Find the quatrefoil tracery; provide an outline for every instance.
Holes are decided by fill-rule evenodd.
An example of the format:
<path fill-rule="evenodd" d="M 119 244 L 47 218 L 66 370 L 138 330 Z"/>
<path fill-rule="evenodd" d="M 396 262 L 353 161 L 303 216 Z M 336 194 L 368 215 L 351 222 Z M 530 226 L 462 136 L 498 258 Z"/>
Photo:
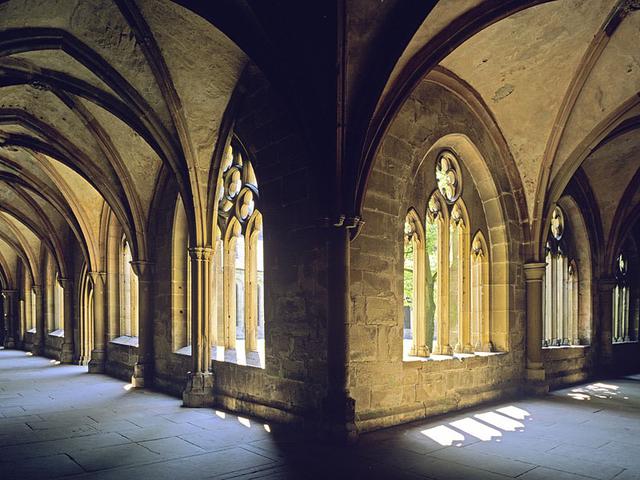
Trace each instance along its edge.
<path fill-rule="evenodd" d="M 459 172 L 458 162 L 453 154 L 448 151 L 443 151 L 439 156 L 436 162 L 436 169 L 435 173 L 438 189 L 442 195 L 449 204 L 453 204 L 459 197 L 461 192 L 461 176 Z"/>
<path fill-rule="evenodd" d="M 226 219 L 234 217 L 242 224 L 246 223 L 251 217 L 255 210 L 255 205 L 258 193 L 257 187 L 257 183 L 253 169 L 250 162 L 244 160 L 241 153 L 235 147 L 229 146 L 225 152 L 222 161 L 222 174 L 218 184 L 218 188 L 219 194 L 218 198 L 220 215 Z"/>

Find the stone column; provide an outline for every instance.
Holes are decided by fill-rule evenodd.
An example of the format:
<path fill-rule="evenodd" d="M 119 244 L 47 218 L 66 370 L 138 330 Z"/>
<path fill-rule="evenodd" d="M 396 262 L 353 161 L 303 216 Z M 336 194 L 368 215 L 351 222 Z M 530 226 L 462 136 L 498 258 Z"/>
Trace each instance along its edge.
<path fill-rule="evenodd" d="M 18 310 L 17 306 L 18 290 L 4 290 L 3 293 L 5 298 L 4 302 L 5 308 L 6 335 L 4 344 L 5 348 L 16 348 L 18 341 Z"/>
<path fill-rule="evenodd" d="M 152 281 L 153 273 L 153 263 L 146 261 L 132 261 L 131 265 L 138 279 L 138 360 L 134 366 L 134 373 L 131 380 L 133 387 L 138 388 L 142 388 L 148 386 L 152 383 L 154 362 L 153 349 Z"/>
<path fill-rule="evenodd" d="M 350 225 L 340 221 L 335 227 L 329 231 L 329 316 L 327 324 L 328 346 L 327 356 L 328 368 L 328 389 L 327 396 L 324 401 L 324 414 L 326 426 L 331 434 L 347 440 L 355 439 L 357 435 L 355 424 L 355 400 L 350 396 L 349 387 L 349 323 L 351 302 L 350 295 Z"/>
<path fill-rule="evenodd" d="M 93 282 L 94 300 L 94 343 L 88 367 L 89 373 L 104 373 L 105 369 L 105 295 L 106 272 L 88 272 Z"/>
<path fill-rule="evenodd" d="M 545 372 L 542 357 L 543 288 L 543 282 L 545 271 L 546 263 L 526 263 L 524 266 L 524 272 L 526 284 L 527 309 L 526 326 L 526 332 L 527 342 L 526 346 L 527 356 L 526 374 L 527 384 L 527 389 L 532 393 L 546 393 L 548 390 L 548 385 L 545 380 Z"/>
<path fill-rule="evenodd" d="M 615 279 L 611 278 L 600 278 L 598 282 L 598 322 L 597 329 L 600 333 L 599 338 L 599 366 L 603 374 L 607 373 L 613 364 L 613 291 L 616 285 Z"/>
<path fill-rule="evenodd" d="M 59 278 L 58 280 L 63 290 L 64 299 L 63 302 L 63 315 L 64 321 L 63 325 L 64 333 L 64 341 L 62 346 L 61 359 L 60 358 L 61 363 L 73 363 L 74 353 L 73 311 L 73 297 L 72 293 L 73 282 L 67 278 Z"/>
<path fill-rule="evenodd" d="M 191 265 L 191 305 L 192 337 L 191 341 L 192 353 L 192 371 L 188 374 L 186 387 L 183 393 L 183 405 L 187 407 L 213 407 L 214 399 L 213 391 L 214 383 L 213 373 L 210 371 L 211 359 L 210 326 L 209 318 L 210 300 L 210 263 L 213 251 L 209 248 L 196 247 L 189 249 Z"/>
<path fill-rule="evenodd" d="M 36 324 L 35 326 L 36 330 L 35 336 L 33 340 L 32 353 L 35 355 L 43 355 L 45 348 L 45 341 L 46 337 L 45 332 L 45 320 L 43 306 L 43 289 L 41 285 L 33 285 L 32 288 L 35 295 L 35 306 L 36 310 L 35 314 Z"/>

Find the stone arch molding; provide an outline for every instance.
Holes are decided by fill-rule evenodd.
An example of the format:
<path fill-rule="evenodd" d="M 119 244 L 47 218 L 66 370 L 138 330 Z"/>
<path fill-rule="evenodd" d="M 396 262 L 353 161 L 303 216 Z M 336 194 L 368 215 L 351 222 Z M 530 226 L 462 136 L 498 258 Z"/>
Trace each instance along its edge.
<path fill-rule="evenodd" d="M 509 287 L 513 281 L 510 275 L 508 264 L 518 252 L 513 252 L 509 242 L 511 236 L 507 226 L 510 222 L 505 213 L 506 209 L 491 173 L 483 156 L 476 146 L 466 135 L 459 133 L 451 133 L 443 136 L 430 146 L 423 156 L 420 162 L 414 170 L 414 176 L 425 161 L 435 165 L 437 156 L 444 150 L 451 150 L 465 166 L 471 175 L 472 183 L 468 178 L 465 184 L 466 188 L 475 188 L 481 200 L 487 224 L 489 239 L 490 302 L 491 324 L 493 333 L 492 340 L 498 350 L 509 350 L 509 315 L 510 306 L 514 303 Z"/>

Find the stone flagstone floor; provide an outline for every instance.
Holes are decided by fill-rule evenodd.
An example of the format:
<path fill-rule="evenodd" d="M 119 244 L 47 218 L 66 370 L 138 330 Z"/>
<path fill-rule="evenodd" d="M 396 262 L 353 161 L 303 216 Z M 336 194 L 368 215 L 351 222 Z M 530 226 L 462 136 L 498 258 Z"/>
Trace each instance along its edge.
<path fill-rule="evenodd" d="M 327 478 L 371 479 L 386 478 L 567 480 L 572 479 L 625 480 L 640 479 L 640 375 L 589 383 L 555 392 L 545 397 L 488 405 L 458 413 L 366 434 L 352 447 L 336 446 L 260 421 L 214 410 L 181 408 L 179 400 L 156 392 L 132 390 L 126 383 L 101 375 L 89 375 L 83 367 L 62 365 L 15 350 L 0 350 L 0 479 L 75 478 L 158 480 L 211 478 L 232 479 L 304 479 Z"/>

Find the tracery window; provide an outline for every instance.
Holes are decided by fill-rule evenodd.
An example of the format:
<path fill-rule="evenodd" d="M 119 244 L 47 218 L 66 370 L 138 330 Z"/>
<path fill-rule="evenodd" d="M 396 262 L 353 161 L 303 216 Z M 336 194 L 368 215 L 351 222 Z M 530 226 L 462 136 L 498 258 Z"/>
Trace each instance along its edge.
<path fill-rule="evenodd" d="M 558 206 L 552 211 L 551 223 L 546 248 L 545 292 L 544 303 L 543 347 L 579 345 L 578 328 L 578 313 L 579 309 L 578 300 L 578 268 L 576 259 L 569 255 L 571 247 L 566 230 L 565 217 L 563 211 Z"/>
<path fill-rule="evenodd" d="M 488 252 L 484 238 L 480 232 L 474 237 L 473 250 L 470 241 L 470 220 L 464 203 L 461 197 L 462 177 L 458 161 L 452 151 L 442 151 L 436 160 L 435 177 L 438 187 L 428 200 L 424 228 L 416 211 L 411 208 L 405 220 L 404 243 L 404 263 L 405 331 L 405 356 L 427 356 L 431 353 L 447 355 L 491 350 L 489 323 L 489 273 Z"/>
<path fill-rule="evenodd" d="M 63 329 L 64 323 L 64 290 L 60 282 L 58 275 L 56 275 L 56 279 L 54 283 L 54 330 L 59 330 Z"/>
<path fill-rule="evenodd" d="M 134 272 L 131 264 L 132 260 L 132 253 L 127 239 L 123 236 L 121 243 L 120 268 L 120 336 L 138 337 L 138 286 L 137 277 Z"/>
<path fill-rule="evenodd" d="M 629 266 L 625 255 L 621 252 L 616 259 L 616 265 L 615 278 L 616 284 L 613 291 L 613 342 L 617 343 L 637 341 L 637 326 L 630 324 L 630 305 Z"/>
<path fill-rule="evenodd" d="M 264 293 L 264 271 L 263 248 L 263 218 L 256 205 L 259 198 L 258 184 L 252 164 L 238 142 L 234 140 L 225 152 L 221 168 L 222 172 L 218 187 L 218 222 L 219 242 L 214 251 L 216 256 L 222 255 L 222 260 L 214 258 L 212 265 L 214 272 L 214 279 L 218 279 L 217 269 L 222 265 L 221 282 L 215 281 L 218 289 L 222 286 L 222 312 L 219 308 L 213 307 L 215 321 L 223 324 L 214 326 L 213 331 L 222 335 L 223 357 L 226 361 L 249 365 L 264 367 Z M 217 302 L 219 296 L 216 292 L 212 301 Z"/>
<path fill-rule="evenodd" d="M 487 244 L 481 231 L 477 231 L 471 246 L 471 345 L 475 351 L 491 351 L 493 347 L 490 340 L 489 331 L 489 277 Z"/>
<path fill-rule="evenodd" d="M 37 328 L 37 322 L 36 318 L 37 312 L 37 308 L 42 308 L 36 306 L 36 294 L 32 287 L 29 291 L 29 301 L 31 305 L 29 323 L 28 321 L 29 330 L 35 332 Z"/>
<path fill-rule="evenodd" d="M 431 346 L 426 343 L 426 322 L 419 320 L 424 318 L 425 283 L 421 280 L 424 276 L 424 263 L 425 259 L 423 230 L 418 216 L 415 210 L 410 210 L 405 219 L 404 260 L 404 296 L 405 318 L 405 339 L 410 340 L 409 355 L 427 356 Z"/>

